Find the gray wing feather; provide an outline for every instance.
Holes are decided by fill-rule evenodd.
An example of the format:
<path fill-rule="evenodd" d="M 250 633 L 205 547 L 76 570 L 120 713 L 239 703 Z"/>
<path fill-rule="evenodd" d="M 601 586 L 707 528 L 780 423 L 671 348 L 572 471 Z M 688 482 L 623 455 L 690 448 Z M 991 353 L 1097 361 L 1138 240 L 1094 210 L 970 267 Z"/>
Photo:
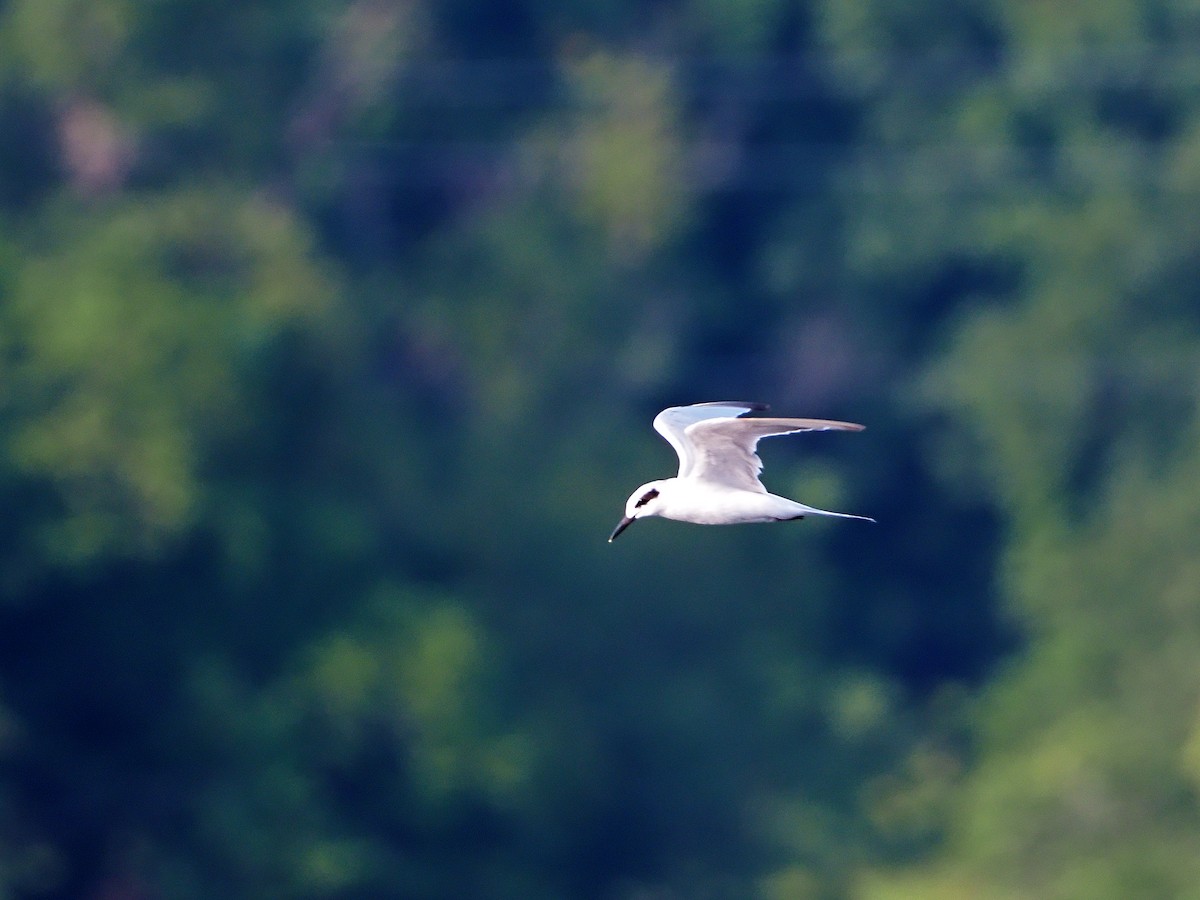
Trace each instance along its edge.
<path fill-rule="evenodd" d="M 687 476 L 738 489 L 766 493 L 759 479 L 763 466 L 756 452 L 757 443 L 763 437 L 809 431 L 837 430 L 860 431 L 865 427 L 855 423 L 818 419 L 777 418 L 738 419 L 727 417 L 696 420 L 684 429 L 683 438 L 690 448 L 687 471 L 681 467 L 680 477 Z"/>
<path fill-rule="evenodd" d="M 695 459 L 695 448 L 687 434 L 689 427 L 705 420 L 735 418 L 751 411 L 762 411 L 768 408 L 765 404 L 741 401 L 719 401 L 667 408 L 654 418 L 653 426 L 674 448 L 680 460 L 679 476 L 683 477 L 692 469 Z"/>

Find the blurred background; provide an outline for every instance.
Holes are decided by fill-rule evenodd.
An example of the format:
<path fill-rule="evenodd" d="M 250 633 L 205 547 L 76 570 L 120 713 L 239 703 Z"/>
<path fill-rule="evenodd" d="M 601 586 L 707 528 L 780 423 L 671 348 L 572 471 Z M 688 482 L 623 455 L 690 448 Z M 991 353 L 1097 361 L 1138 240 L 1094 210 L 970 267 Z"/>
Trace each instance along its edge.
<path fill-rule="evenodd" d="M 24 898 L 581 898 L 585 900 L 762 900 L 1200 897 L 1200 10 L 1194 0 L 658 0 L 242 0 L 0 0 L 0 899 Z M 605 543 L 634 486 L 674 472 L 675 456 L 649 425 L 662 406 L 718 399 L 765 400 L 780 414 L 863 421 L 868 431 L 765 441 L 766 484 L 779 493 L 880 520 L 709 529 L 652 519 Z"/>

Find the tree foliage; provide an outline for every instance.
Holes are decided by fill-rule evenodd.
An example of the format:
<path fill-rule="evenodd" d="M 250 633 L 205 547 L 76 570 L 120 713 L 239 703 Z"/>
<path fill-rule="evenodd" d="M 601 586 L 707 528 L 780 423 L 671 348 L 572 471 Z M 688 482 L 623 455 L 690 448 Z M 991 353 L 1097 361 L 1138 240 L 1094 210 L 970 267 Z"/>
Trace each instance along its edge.
<path fill-rule="evenodd" d="M 1199 875 L 1200 701 L 1196 656 L 1197 363 L 1195 13 L 1186 2 L 1108 0 L 1065 10 L 1020 0 L 906 4 L 883 0 L 658 4 L 337 0 L 244 3 L 9 0 L 0 11 L 0 573 L 0 897 L 730 897 L 1188 897 Z M 867 421 L 866 433 L 765 443 L 770 488 L 879 517 L 875 529 L 844 522 L 717 530 L 647 521 L 611 548 L 603 541 L 631 486 L 672 469 L 674 457 L 648 426 L 663 405 L 724 397 L 768 399 L 779 412 Z"/>

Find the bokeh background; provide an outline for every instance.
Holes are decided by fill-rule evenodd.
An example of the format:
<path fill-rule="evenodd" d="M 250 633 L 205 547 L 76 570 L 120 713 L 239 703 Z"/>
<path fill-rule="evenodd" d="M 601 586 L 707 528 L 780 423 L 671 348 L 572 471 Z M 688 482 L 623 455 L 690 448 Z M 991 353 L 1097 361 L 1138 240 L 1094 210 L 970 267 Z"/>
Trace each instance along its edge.
<path fill-rule="evenodd" d="M 632 900 L 911 900 L 1200 897 L 1200 12 L 1195 0 L 485 0 L 0 0 L 0 898 L 434 898 Z M 767 486 L 814 504 L 876 516 L 880 524 L 828 521 L 713 529 L 649 520 L 606 545 L 629 491 L 676 465 L 649 422 L 662 406 L 715 399 L 766 400 L 778 414 L 860 420 L 869 430 L 765 441 Z"/>

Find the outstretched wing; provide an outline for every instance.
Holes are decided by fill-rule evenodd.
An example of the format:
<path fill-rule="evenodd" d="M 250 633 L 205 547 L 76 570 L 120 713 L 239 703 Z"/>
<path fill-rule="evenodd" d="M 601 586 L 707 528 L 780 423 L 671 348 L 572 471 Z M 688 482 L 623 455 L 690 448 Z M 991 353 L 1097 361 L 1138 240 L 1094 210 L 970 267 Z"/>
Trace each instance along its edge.
<path fill-rule="evenodd" d="M 686 473 L 681 466 L 681 475 L 737 489 L 766 493 L 759 479 L 763 464 L 756 452 L 756 444 L 763 437 L 809 431 L 839 430 L 862 431 L 864 426 L 853 423 L 830 420 L 790 418 L 766 418 L 744 419 L 724 417 L 698 420 L 684 428 L 684 441 L 690 448 L 689 464 Z"/>
<path fill-rule="evenodd" d="M 708 420 L 719 419 L 733 420 L 749 411 L 762 411 L 768 409 L 767 404 L 738 401 L 718 401 L 668 408 L 659 413 L 653 421 L 653 426 L 674 448 L 680 460 L 679 477 L 684 477 L 693 469 L 696 459 L 696 450 L 688 434 L 689 427 Z"/>

